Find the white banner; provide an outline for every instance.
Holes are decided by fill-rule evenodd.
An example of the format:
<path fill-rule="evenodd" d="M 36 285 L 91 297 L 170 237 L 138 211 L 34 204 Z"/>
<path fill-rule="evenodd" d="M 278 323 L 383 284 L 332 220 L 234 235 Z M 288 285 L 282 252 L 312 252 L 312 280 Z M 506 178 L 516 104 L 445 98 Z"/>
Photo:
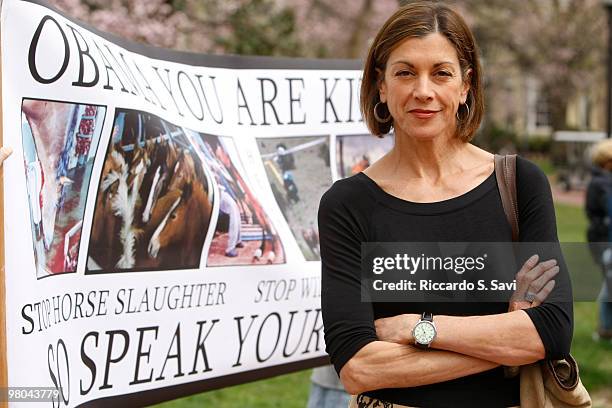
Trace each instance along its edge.
<path fill-rule="evenodd" d="M 38 2 L 4 0 L 1 13 L 3 143 L 16 151 L 4 165 L 5 298 L 8 387 L 51 387 L 55 392 L 49 403 L 55 407 L 117 403 L 144 404 L 323 364 L 325 357 L 320 306 L 320 269 L 316 215 L 321 194 L 337 179 L 361 171 L 389 147 L 389 141 L 369 137 L 359 114 L 358 95 L 361 73 L 357 61 L 326 61 L 197 55 L 153 48 L 128 42 L 85 26 Z"/>

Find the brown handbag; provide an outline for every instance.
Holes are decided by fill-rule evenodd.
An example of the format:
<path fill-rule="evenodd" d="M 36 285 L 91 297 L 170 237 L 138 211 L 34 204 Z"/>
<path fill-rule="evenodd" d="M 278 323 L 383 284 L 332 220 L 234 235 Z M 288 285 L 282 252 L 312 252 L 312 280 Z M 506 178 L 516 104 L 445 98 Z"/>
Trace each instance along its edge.
<path fill-rule="evenodd" d="M 544 360 L 520 367 L 520 403 L 521 408 L 549 408 L 592 407 L 592 402 L 590 396 L 580 379 L 578 365 L 574 358 L 570 355 L 564 360 Z M 498 187 L 504 211 L 512 230 L 512 238 L 514 242 L 519 240 L 518 208 L 516 186 L 516 155 L 495 155 L 495 170 Z M 519 372 L 515 367 L 505 367 L 506 374 L 512 376 Z"/>

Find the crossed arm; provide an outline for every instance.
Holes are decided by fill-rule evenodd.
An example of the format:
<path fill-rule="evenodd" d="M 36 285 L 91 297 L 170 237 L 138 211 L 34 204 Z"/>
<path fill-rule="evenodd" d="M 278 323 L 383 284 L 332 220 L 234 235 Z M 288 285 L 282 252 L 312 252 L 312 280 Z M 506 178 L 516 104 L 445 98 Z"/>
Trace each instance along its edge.
<path fill-rule="evenodd" d="M 421 350 L 412 346 L 382 341 L 374 341 L 361 348 L 343 367 L 340 373 L 340 378 L 347 392 L 354 395 L 373 390 L 387 388 L 394 388 L 413 387 L 446 381 L 492 369 L 498 366 L 499 364 L 458 353 L 438 350 Z"/>
<path fill-rule="evenodd" d="M 538 257 L 531 257 L 516 274 L 517 288 L 510 302 L 509 311 L 501 314 L 480 316 L 434 316 L 437 334 L 431 345 L 432 350 L 422 350 L 411 346 L 414 342 L 410 328 L 414 327 L 421 316 L 414 314 L 405 314 L 375 320 L 376 333 L 379 340 L 369 343 L 358 351 L 342 368 L 340 376 L 347 391 L 353 394 L 384 388 L 412 387 L 446 381 L 492 369 L 500 365 L 514 366 L 527 364 L 543 359 L 545 355 L 544 345 L 530 317 L 522 309 L 540 305 L 548 296 L 556 284 L 552 278 L 560 271 L 553 259 L 537 264 Z M 526 291 L 537 293 L 533 303 L 524 301 Z"/>
<path fill-rule="evenodd" d="M 544 346 L 530 318 L 525 312 L 519 310 L 497 315 L 460 317 L 446 316 L 436 316 L 434 320 L 439 334 L 431 346 L 433 350 L 421 350 L 409 345 L 413 342 L 409 329 L 418 321 L 419 315 L 401 315 L 376 321 L 378 337 L 389 341 L 374 341 L 361 348 L 343 367 L 340 373 L 340 377 L 347 391 L 352 394 L 357 394 L 367 391 L 384 388 L 412 387 L 442 382 L 489 370 L 501 365 L 519 365 L 531 363 L 544 358 Z M 396 336 L 399 332 L 403 333 L 400 337 Z"/>

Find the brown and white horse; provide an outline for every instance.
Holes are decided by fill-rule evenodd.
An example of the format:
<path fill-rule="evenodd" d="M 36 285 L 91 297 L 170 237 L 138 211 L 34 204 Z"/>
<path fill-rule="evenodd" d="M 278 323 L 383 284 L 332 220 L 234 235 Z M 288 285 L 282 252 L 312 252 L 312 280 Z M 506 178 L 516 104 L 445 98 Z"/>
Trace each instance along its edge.
<path fill-rule="evenodd" d="M 116 196 L 112 203 L 112 208 L 116 215 L 120 215 L 122 219 L 122 223 L 120 233 L 120 239 L 122 246 L 122 253 L 116 265 L 117 268 L 126 269 L 135 267 L 136 261 L 136 231 L 135 224 L 136 215 L 140 213 L 141 202 L 140 197 L 140 187 L 150 163 L 145 149 L 141 147 L 139 143 L 135 143 L 126 184 L 120 182 Z"/>
<path fill-rule="evenodd" d="M 169 266 L 198 267 L 201 253 L 212 213 L 212 207 L 207 192 L 200 181 L 195 182 L 186 182 L 181 189 L 170 190 L 167 194 L 160 198 L 152 213 L 152 220 L 161 219 L 150 240 L 147 247 L 149 256 L 153 258 L 160 258 L 160 266 Z"/>
<path fill-rule="evenodd" d="M 120 268 L 127 269 L 134 267 L 136 263 L 135 250 L 137 231 L 133 223 L 140 207 L 139 190 L 148 168 L 149 162 L 147 152 L 136 143 L 131 156 L 132 160 L 129 167 L 126 158 L 126 154 L 120 146 L 111 145 L 102 170 L 102 177 L 96 202 L 96 208 L 94 216 L 90 248 L 90 252 L 100 267 L 105 270 Z"/>
<path fill-rule="evenodd" d="M 147 224 L 150 219 L 152 210 L 158 198 L 168 190 L 168 186 L 171 175 L 171 171 L 176 164 L 179 156 L 179 152 L 171 138 L 170 140 L 156 141 L 151 140 L 147 141 L 145 148 L 148 152 L 151 163 L 150 170 L 145 177 L 142 187 L 143 210 L 140 219 L 143 224 Z"/>
<path fill-rule="evenodd" d="M 209 195 L 208 182 L 200 162 L 196 162 L 188 150 L 182 150 L 178 156 L 173 168 L 166 192 L 156 200 L 152 207 L 147 225 L 143 227 L 142 242 L 147 242 L 146 251 L 149 259 L 157 259 L 160 266 L 189 266 L 194 267 L 198 264 L 212 212 L 212 205 Z"/>
<path fill-rule="evenodd" d="M 195 162 L 189 150 L 182 150 L 173 169 L 171 178 L 168 186 L 168 190 L 175 190 L 180 188 L 187 183 L 192 183 L 198 179 L 202 180 L 203 172 L 197 172 Z"/>
<path fill-rule="evenodd" d="M 116 238 L 121 229 L 122 221 L 122 216 L 113 209 L 113 204 L 116 200 L 120 184 L 127 185 L 128 171 L 128 166 L 123 156 L 115 145 L 111 145 L 103 166 L 101 181 L 97 197 L 90 240 L 90 246 L 89 253 L 103 270 L 114 269 L 122 253 L 122 246 Z"/>

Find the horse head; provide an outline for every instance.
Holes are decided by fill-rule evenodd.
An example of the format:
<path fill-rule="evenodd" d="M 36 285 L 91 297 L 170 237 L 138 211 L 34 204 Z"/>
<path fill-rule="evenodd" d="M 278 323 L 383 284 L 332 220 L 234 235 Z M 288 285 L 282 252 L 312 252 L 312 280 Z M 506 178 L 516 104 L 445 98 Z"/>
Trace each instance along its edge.
<path fill-rule="evenodd" d="M 169 243 L 172 236 L 176 234 L 177 219 L 179 215 L 180 206 L 183 199 L 184 193 L 182 190 L 172 190 L 158 200 L 152 212 L 151 217 L 150 224 L 157 226 L 151 238 L 147 248 L 149 255 L 154 258 L 158 256 L 160 248 L 166 247 Z"/>
<path fill-rule="evenodd" d="M 142 218 L 142 223 L 148 223 L 151 217 L 152 211 L 163 189 L 168 176 L 168 171 L 166 167 L 165 162 L 157 163 L 153 166 L 155 168 L 146 199 L 145 207 L 143 211 Z"/>
<path fill-rule="evenodd" d="M 176 145 L 170 137 L 168 140 L 164 140 L 164 148 L 166 152 L 165 158 L 166 160 L 166 164 L 168 168 L 174 168 L 180 154 L 179 150 Z"/>
<path fill-rule="evenodd" d="M 148 255 L 154 258 L 158 257 L 160 250 L 171 246 L 184 254 L 180 258 L 187 264 L 194 265 L 199 258 L 212 212 L 212 206 L 202 184 L 197 181 L 193 183 L 187 181 L 181 190 L 172 190 L 164 196 L 159 199 L 152 216 L 152 222 L 158 221 L 159 223 L 148 244 Z"/>
<path fill-rule="evenodd" d="M 180 189 L 187 183 L 191 183 L 195 181 L 197 176 L 196 173 L 196 168 L 194 160 L 189 150 L 184 149 L 180 154 L 174 167 L 172 176 L 169 183 L 169 190 Z"/>

